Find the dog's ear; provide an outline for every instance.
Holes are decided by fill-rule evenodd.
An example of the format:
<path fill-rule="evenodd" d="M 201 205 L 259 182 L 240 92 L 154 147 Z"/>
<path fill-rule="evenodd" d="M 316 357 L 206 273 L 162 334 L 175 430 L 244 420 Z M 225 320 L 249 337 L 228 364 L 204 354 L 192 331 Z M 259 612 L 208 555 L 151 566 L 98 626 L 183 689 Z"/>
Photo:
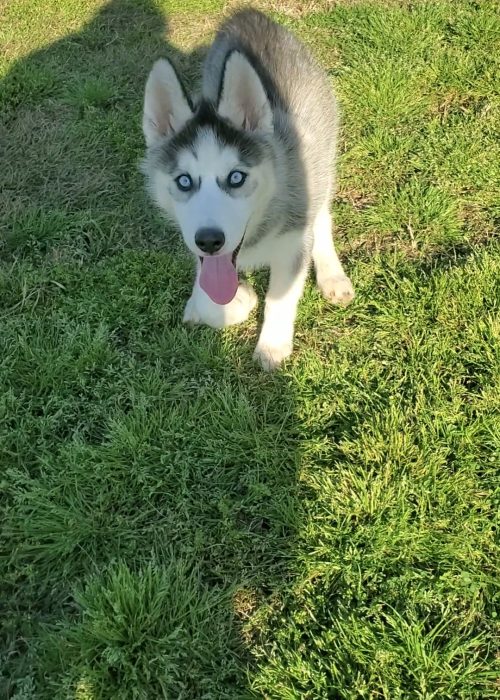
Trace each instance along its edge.
<path fill-rule="evenodd" d="M 220 92 L 218 108 L 218 113 L 232 122 L 235 126 L 249 130 L 273 131 L 273 115 L 271 106 L 260 78 L 246 57 L 238 51 L 233 51 L 226 61 Z"/>
<path fill-rule="evenodd" d="M 152 146 L 163 137 L 178 131 L 193 114 L 189 100 L 183 87 L 171 63 L 164 59 L 156 61 L 151 71 L 146 84 L 144 104 L 143 123 L 143 130 L 147 145 Z"/>

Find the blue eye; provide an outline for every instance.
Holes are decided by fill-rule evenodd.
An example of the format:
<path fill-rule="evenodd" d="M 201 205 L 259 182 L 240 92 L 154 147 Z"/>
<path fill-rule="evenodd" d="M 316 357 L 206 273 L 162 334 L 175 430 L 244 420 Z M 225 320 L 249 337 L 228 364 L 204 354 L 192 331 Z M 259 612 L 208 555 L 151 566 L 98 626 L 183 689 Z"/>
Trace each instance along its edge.
<path fill-rule="evenodd" d="M 192 189 L 193 185 L 193 181 L 189 175 L 183 174 L 176 178 L 176 183 L 179 190 L 186 192 Z"/>
<path fill-rule="evenodd" d="M 227 183 L 230 187 L 235 188 L 241 187 L 244 183 L 248 174 L 238 170 L 234 170 L 228 175 L 227 179 Z"/>

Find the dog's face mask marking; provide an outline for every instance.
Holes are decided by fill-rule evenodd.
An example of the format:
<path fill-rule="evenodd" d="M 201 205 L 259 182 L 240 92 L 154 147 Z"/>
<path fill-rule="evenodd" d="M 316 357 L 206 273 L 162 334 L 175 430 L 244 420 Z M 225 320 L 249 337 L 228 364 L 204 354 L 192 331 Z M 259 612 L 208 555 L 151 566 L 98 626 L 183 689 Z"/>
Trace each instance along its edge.
<path fill-rule="evenodd" d="M 257 211 L 259 202 L 268 201 L 272 195 L 272 163 L 266 143 L 266 134 L 272 132 L 272 111 L 260 80 L 248 60 L 235 51 L 227 59 L 218 107 L 202 101 L 195 112 L 192 107 L 171 65 L 166 61 L 158 61 L 153 68 L 146 87 L 143 127 L 147 144 L 157 159 L 150 184 L 157 203 L 178 222 L 187 247 L 201 260 L 200 285 L 216 303 L 227 304 L 235 295 L 238 286 L 236 259 L 253 212 Z"/>

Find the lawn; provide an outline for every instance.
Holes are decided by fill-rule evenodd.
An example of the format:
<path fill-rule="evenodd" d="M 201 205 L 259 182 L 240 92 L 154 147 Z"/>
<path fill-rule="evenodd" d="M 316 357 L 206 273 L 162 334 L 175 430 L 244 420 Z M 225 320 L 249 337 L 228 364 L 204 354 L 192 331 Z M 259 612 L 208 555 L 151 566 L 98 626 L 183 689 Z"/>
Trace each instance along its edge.
<path fill-rule="evenodd" d="M 267 375 L 251 362 L 259 318 L 224 332 L 181 325 L 192 276 L 191 263 L 178 239 L 148 202 L 138 164 L 144 150 L 140 123 L 144 82 L 154 58 L 170 55 L 189 81 L 197 76 L 200 48 L 231 3 L 214 0 L 60 0 L 0 0 L 0 348 L 1 618 L 0 697 L 24 700 L 272 699 L 486 700 L 498 697 L 498 528 L 500 444 L 500 194 L 500 29 L 497 0 L 259 2 L 309 44 L 335 84 L 344 113 L 334 215 L 338 249 L 358 295 L 348 309 L 329 307 L 310 282 L 299 309 L 295 354 L 280 372 Z"/>

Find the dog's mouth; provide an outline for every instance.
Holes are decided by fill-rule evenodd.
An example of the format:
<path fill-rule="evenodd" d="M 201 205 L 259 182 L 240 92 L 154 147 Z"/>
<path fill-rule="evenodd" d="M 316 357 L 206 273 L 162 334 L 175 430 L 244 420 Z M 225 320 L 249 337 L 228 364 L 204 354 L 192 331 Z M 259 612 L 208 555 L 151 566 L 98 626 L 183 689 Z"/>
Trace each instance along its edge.
<path fill-rule="evenodd" d="M 236 267 L 236 260 L 243 243 L 244 234 L 238 246 L 233 252 L 222 255 L 200 257 L 201 268 L 199 280 L 200 286 L 215 303 L 221 305 L 229 304 L 235 296 L 237 291 L 239 282 Z"/>

